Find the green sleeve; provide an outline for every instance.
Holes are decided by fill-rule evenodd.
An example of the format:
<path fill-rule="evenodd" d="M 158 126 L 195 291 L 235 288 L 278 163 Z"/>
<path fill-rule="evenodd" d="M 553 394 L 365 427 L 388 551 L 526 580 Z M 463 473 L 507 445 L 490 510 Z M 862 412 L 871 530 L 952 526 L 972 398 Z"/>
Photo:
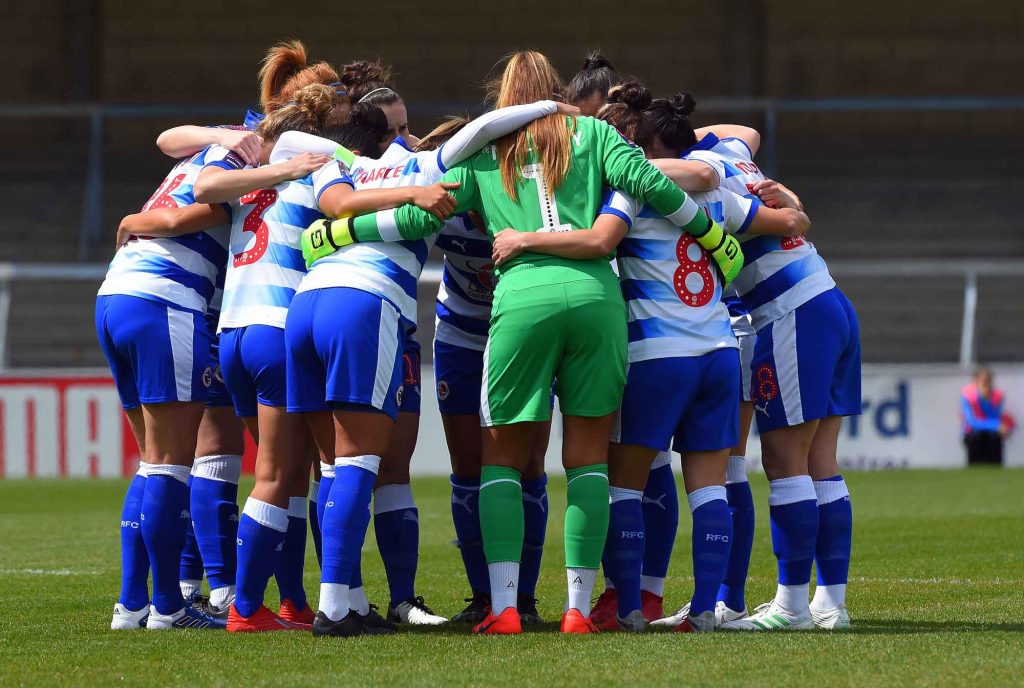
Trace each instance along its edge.
<path fill-rule="evenodd" d="M 352 235 L 359 242 L 396 241 L 421 239 L 440 231 L 444 223 L 428 212 L 414 205 L 404 205 L 394 209 L 382 211 L 357 217 L 352 222 Z M 446 183 L 460 183 L 461 187 L 450 192 L 456 199 L 457 205 L 453 215 L 476 208 L 478 200 L 478 189 L 473 171 L 469 164 L 463 163 L 448 171 L 439 182 Z"/>
<path fill-rule="evenodd" d="M 659 213 L 690 233 L 703 234 L 707 228 L 707 219 L 693 200 L 673 182 L 647 161 L 640 149 L 629 144 L 608 123 L 597 121 L 596 134 L 601 140 L 603 160 L 604 181 L 609 187 L 622 190 L 634 198 L 650 205 Z"/>

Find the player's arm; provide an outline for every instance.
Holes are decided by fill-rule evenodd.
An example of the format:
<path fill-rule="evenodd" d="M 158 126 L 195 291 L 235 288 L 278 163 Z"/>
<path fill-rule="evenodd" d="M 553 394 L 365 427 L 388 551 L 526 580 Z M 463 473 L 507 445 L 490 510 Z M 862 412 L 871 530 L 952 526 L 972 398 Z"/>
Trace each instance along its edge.
<path fill-rule="evenodd" d="M 503 230 L 495 235 L 492 255 L 492 259 L 497 267 L 527 251 L 574 259 L 586 260 L 604 257 L 610 255 L 628 231 L 629 226 L 622 217 L 609 214 L 600 214 L 591 228 L 564 232 L 522 232 L 511 228 Z"/>
<path fill-rule="evenodd" d="M 404 205 L 396 208 L 344 219 L 317 221 L 304 231 L 301 240 L 302 249 L 307 266 L 343 247 L 359 241 L 368 242 L 417 240 L 438 232 L 444 226 L 444 220 L 423 209 L 413 205 Z M 446 190 L 456 199 L 452 215 L 477 209 L 479 201 L 477 184 L 472 170 L 467 163 L 463 163 L 447 172 L 440 182 L 454 188 Z"/>
<path fill-rule="evenodd" d="M 193 189 L 196 201 L 200 203 L 221 203 L 230 201 L 255 190 L 273 187 L 283 182 L 302 178 L 321 168 L 331 160 L 326 155 L 303 153 L 288 160 L 255 168 L 230 169 L 214 164 L 207 165 L 199 174 Z"/>
<path fill-rule="evenodd" d="M 122 246 L 131 236 L 170 237 L 200 232 L 230 221 L 230 213 L 221 205 L 212 205 L 195 203 L 181 208 L 159 208 L 129 215 L 122 219 L 117 232 L 116 246 Z"/>
<path fill-rule="evenodd" d="M 658 212 L 685 231 L 691 234 L 703 248 L 709 252 L 720 268 L 724 284 L 728 285 L 737 277 L 743 265 L 742 252 L 736 239 L 723 231 L 722 227 L 708 218 L 691 198 L 656 168 L 647 161 L 639 150 L 625 142 L 611 126 L 599 121 L 594 129 L 602 139 L 603 167 L 606 185 L 623 190 L 639 202 L 650 204 Z"/>
<path fill-rule="evenodd" d="M 761 138 L 760 133 L 755 129 L 741 125 L 729 124 L 717 124 L 695 130 L 695 134 L 698 142 L 709 133 L 715 134 L 719 139 L 734 138 L 741 140 L 746 145 L 749 150 L 751 158 L 755 156 L 759 149 Z"/>
<path fill-rule="evenodd" d="M 221 127 L 207 127 L 192 125 L 183 125 L 163 131 L 157 138 L 156 144 L 164 154 L 176 159 L 190 156 L 211 145 L 219 145 L 235 153 L 248 165 L 255 166 L 259 163 L 262 144 L 262 137 L 252 131 Z"/>
<path fill-rule="evenodd" d="M 750 234 L 785 236 L 801 236 L 805 235 L 811 224 L 809 217 L 801 211 L 791 208 L 770 208 L 761 204 L 756 210 L 747 230 Z"/>
<path fill-rule="evenodd" d="M 321 194 L 318 203 L 321 211 L 333 218 L 345 218 L 393 208 L 408 204 L 414 205 L 443 221 L 451 214 L 455 207 L 456 200 L 449 192 L 458 188 L 460 184 L 440 183 L 427 186 L 410 186 L 386 189 L 370 189 L 356 190 L 351 185 L 342 183 L 330 186 Z"/>
<path fill-rule="evenodd" d="M 472 120 L 437 150 L 437 161 L 439 170 L 443 173 L 455 165 L 473 156 L 490 142 L 514 132 L 535 120 L 545 116 L 559 114 L 578 114 L 578 108 L 548 100 L 534 103 L 507 107 L 490 111 Z"/>
<path fill-rule="evenodd" d="M 719 176 L 715 169 L 704 163 L 696 160 L 674 159 L 669 158 L 665 159 L 656 159 L 649 161 L 683 190 L 689 192 L 697 192 L 713 190 L 719 186 L 720 182 Z"/>

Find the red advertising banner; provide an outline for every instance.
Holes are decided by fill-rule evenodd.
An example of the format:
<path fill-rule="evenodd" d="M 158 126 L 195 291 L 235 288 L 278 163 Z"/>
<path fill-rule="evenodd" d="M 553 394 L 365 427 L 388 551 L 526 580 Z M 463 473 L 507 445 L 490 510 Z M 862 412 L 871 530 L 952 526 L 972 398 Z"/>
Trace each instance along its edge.
<path fill-rule="evenodd" d="M 113 478 L 127 476 L 136 471 L 140 452 L 124 413 L 111 377 L 102 375 L 56 375 L 0 376 L 0 478 Z M 246 472 L 252 472 L 255 458 L 254 446 L 247 434 L 247 449 L 243 466 Z"/>

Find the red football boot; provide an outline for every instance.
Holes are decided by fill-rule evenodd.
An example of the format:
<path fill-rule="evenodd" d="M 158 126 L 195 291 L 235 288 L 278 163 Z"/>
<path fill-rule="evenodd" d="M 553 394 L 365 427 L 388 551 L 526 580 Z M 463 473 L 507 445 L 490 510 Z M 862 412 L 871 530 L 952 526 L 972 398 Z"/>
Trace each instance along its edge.
<path fill-rule="evenodd" d="M 309 607 L 308 602 L 303 610 L 298 610 L 291 600 L 286 599 L 281 602 L 280 609 L 278 613 L 279 617 L 287 621 L 295 624 L 311 626 L 315 617 L 315 612 Z"/>
<path fill-rule="evenodd" d="M 590 617 L 584 617 L 578 609 L 572 608 L 563 614 L 560 629 L 562 633 L 575 634 L 588 634 L 601 632 Z M 615 621 L 615 615 L 613 611 L 612 620 Z"/>
<path fill-rule="evenodd" d="M 280 617 L 265 606 L 261 606 L 255 613 L 248 617 L 244 617 L 240 615 L 234 604 L 230 604 L 227 625 L 228 632 L 261 632 L 284 631 L 295 631 L 310 630 L 311 626 L 292 623 Z"/>
<path fill-rule="evenodd" d="M 493 611 L 489 611 L 485 619 L 473 628 L 473 633 L 483 635 L 515 635 L 521 633 L 521 620 L 517 609 L 513 606 L 507 608 L 495 617 Z"/>
<path fill-rule="evenodd" d="M 665 616 L 663 604 L 663 597 L 656 595 L 649 591 L 641 590 L 641 607 L 644 618 L 649 622 L 664 618 Z"/>

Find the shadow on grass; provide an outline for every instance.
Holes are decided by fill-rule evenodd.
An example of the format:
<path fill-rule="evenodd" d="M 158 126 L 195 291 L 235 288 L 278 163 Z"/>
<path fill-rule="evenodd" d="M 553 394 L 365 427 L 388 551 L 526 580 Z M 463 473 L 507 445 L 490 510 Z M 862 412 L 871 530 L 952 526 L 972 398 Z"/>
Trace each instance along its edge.
<path fill-rule="evenodd" d="M 834 631 L 838 634 L 867 635 L 906 635 L 933 634 L 953 632 L 979 632 L 1024 633 L 1024 623 L 1004 623 L 945 621 L 924 621 L 885 619 L 872 619 L 856 618 L 852 628 L 846 631 Z M 467 624 L 446 624 L 438 626 L 402 626 L 399 633 L 404 635 L 466 636 L 471 634 L 472 625 Z M 523 634 L 546 634 L 559 632 L 559 623 L 554 621 L 523 627 Z M 648 634 L 671 632 L 671 628 L 648 628 Z M 807 631 L 795 633 L 830 633 L 827 631 Z M 730 635 L 743 635 L 739 632 L 721 632 Z"/>

